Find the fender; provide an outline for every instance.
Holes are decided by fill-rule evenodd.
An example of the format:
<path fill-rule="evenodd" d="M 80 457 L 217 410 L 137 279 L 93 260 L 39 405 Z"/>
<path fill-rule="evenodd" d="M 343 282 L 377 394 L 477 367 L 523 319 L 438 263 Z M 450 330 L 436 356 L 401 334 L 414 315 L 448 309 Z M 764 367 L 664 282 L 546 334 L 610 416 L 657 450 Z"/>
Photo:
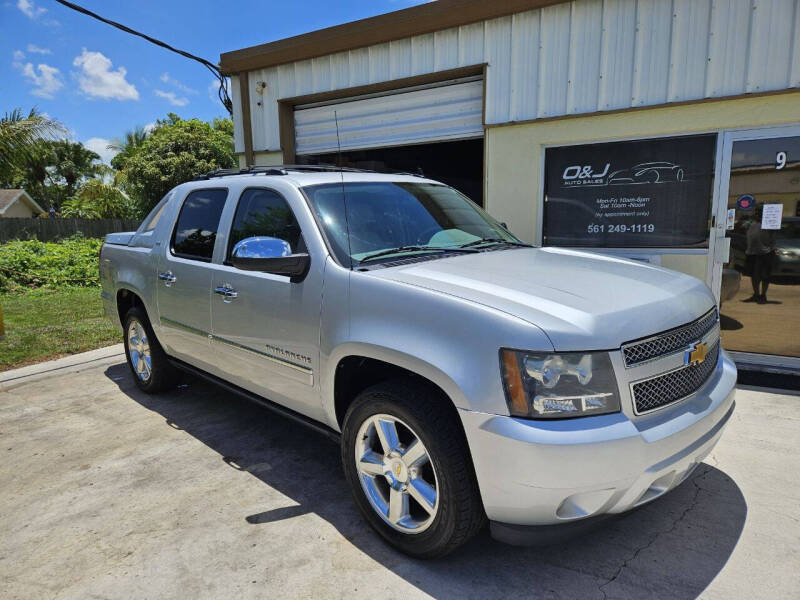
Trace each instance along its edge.
<path fill-rule="evenodd" d="M 385 362 L 403 368 L 429 380 L 442 389 L 457 408 L 467 406 L 467 400 L 458 386 L 448 375 L 433 365 L 417 357 L 388 347 L 360 342 L 346 342 L 337 346 L 326 359 L 321 375 L 321 396 L 323 407 L 328 419 L 328 425 L 337 431 L 340 430 L 336 418 L 334 394 L 336 371 L 337 367 L 341 360 L 349 356 L 360 356 Z"/>

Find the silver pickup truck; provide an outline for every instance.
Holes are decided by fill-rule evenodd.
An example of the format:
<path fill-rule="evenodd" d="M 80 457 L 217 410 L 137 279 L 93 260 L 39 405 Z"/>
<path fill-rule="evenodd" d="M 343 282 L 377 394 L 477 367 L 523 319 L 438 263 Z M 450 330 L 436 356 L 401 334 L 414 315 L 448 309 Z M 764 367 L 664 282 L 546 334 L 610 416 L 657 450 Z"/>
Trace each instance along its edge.
<path fill-rule="evenodd" d="M 682 483 L 714 447 L 733 411 L 736 368 L 722 349 L 714 296 L 700 280 L 657 267 L 603 255 L 526 244 L 456 190 L 424 177 L 309 167 L 277 167 L 213 173 L 175 188 L 157 205 L 135 233 L 109 235 L 99 257 L 106 314 L 121 327 L 131 373 L 142 390 L 153 394 L 172 386 L 179 369 L 210 380 L 340 439 L 343 471 L 364 518 L 392 545 L 413 556 L 434 557 L 452 551 L 489 522 L 494 537 L 514 544 L 542 540 L 648 503 Z"/>

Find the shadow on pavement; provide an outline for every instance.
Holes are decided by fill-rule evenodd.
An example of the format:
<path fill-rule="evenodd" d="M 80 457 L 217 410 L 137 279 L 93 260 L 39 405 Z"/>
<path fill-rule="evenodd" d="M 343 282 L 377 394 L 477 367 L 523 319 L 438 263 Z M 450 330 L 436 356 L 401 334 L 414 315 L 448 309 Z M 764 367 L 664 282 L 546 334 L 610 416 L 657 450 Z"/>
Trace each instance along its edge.
<path fill-rule="evenodd" d="M 329 439 L 207 383 L 187 385 L 165 395 L 148 396 L 137 389 L 125 364 L 110 366 L 104 374 L 140 405 L 165 417 L 165 425 L 184 431 L 217 452 L 229 467 L 246 472 L 297 502 L 298 506 L 277 508 L 241 517 L 255 527 L 314 512 L 335 527 L 355 547 L 424 592 L 436 598 L 474 598 L 534 596 L 538 598 L 696 598 L 721 571 L 737 544 L 748 509 L 739 487 L 721 470 L 703 463 L 689 480 L 667 495 L 623 517 L 607 521 L 600 528 L 580 538 L 546 548 L 518 548 L 494 542 L 485 531 L 456 553 L 436 561 L 415 561 L 386 546 L 360 517 L 341 471 L 339 449 Z"/>
<path fill-rule="evenodd" d="M 724 314 L 720 313 L 720 328 L 724 331 L 733 331 L 738 330 L 743 328 L 743 324 L 739 321 L 735 319 Z"/>

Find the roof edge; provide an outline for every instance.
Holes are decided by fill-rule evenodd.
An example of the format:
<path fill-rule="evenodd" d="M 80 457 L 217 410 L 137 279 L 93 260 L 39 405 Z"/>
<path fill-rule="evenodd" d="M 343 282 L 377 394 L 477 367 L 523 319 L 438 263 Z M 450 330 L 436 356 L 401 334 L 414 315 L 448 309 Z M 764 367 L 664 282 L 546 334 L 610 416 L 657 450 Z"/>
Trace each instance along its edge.
<path fill-rule="evenodd" d="M 12 188 L 3 191 L 6 191 L 18 192 L 6 205 L 0 208 L 0 215 L 4 214 L 12 205 L 22 199 L 29 205 L 29 207 L 41 214 L 46 212 L 27 192 L 24 188 Z"/>
<path fill-rule="evenodd" d="M 504 16 L 525 11 L 566 2 L 568 0 L 495 0 L 491 3 L 484 0 L 440 0 L 299 35 L 243 49 L 222 53 L 220 57 L 220 68 L 226 75 L 293 62 L 387 42 Z"/>

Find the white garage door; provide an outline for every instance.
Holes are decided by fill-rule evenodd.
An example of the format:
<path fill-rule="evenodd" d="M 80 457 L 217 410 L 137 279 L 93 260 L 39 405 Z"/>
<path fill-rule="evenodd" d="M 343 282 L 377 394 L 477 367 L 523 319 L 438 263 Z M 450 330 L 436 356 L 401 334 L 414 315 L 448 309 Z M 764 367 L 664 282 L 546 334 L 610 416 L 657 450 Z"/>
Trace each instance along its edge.
<path fill-rule="evenodd" d="M 339 145 L 337 141 L 337 123 L 341 150 L 375 148 L 479 137 L 483 136 L 483 80 L 478 77 L 461 79 L 430 86 L 403 89 L 393 92 L 353 98 L 332 103 L 304 105 L 295 107 L 296 155 L 337 152 Z"/>

